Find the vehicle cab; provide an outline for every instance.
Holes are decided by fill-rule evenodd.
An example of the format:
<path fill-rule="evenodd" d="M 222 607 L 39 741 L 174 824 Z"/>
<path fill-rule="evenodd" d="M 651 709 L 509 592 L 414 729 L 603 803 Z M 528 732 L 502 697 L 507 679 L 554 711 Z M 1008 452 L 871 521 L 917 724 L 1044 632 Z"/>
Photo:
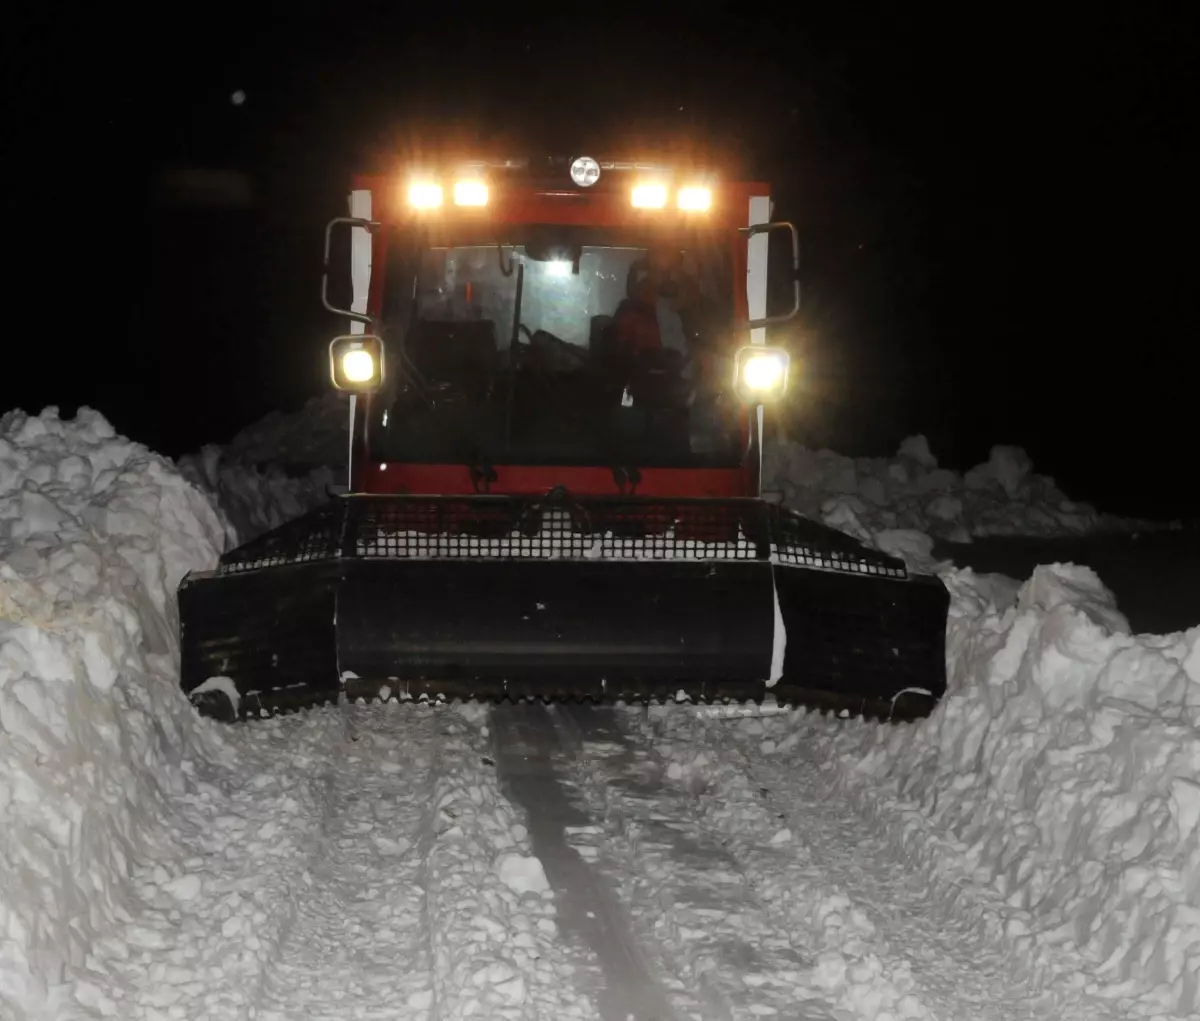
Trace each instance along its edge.
<path fill-rule="evenodd" d="M 428 494 L 539 494 L 561 486 L 573 494 L 718 497 L 758 496 L 762 405 L 780 397 L 787 387 L 788 353 L 765 345 L 765 326 L 795 314 L 766 319 L 768 230 L 788 230 L 797 249 L 794 227 L 770 222 L 770 194 L 765 184 L 726 181 L 703 168 L 584 156 L 542 160 L 448 160 L 358 177 L 350 197 L 350 216 L 334 222 L 351 228 L 352 307 L 325 306 L 352 319 L 351 333 L 330 344 L 333 385 L 354 394 L 351 488 L 357 492 Z"/>

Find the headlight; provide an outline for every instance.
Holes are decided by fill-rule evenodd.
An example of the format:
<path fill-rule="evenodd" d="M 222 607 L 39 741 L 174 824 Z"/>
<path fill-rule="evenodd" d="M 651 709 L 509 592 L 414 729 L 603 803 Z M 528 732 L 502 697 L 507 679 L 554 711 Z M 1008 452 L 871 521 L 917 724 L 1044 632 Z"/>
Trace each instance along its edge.
<path fill-rule="evenodd" d="M 341 335 L 330 343 L 330 363 L 331 381 L 336 389 L 358 393 L 369 393 L 378 389 L 384 380 L 384 362 L 382 341 L 376 335 Z"/>
<path fill-rule="evenodd" d="M 489 191 L 488 186 L 484 181 L 474 180 L 463 180 L 455 183 L 453 195 L 455 204 L 459 206 L 471 206 L 478 207 L 487 206 L 489 199 Z"/>
<path fill-rule="evenodd" d="M 789 353 L 782 349 L 752 345 L 739 349 L 735 363 L 735 390 L 741 399 L 753 404 L 771 403 L 783 396 L 787 389 L 790 361 Z"/>
<path fill-rule="evenodd" d="M 423 181 L 419 181 L 409 184 L 408 197 L 411 207 L 418 209 L 430 209 L 442 207 L 443 199 L 443 190 L 441 185 L 433 182 Z"/>
<path fill-rule="evenodd" d="M 712 200 L 712 194 L 711 189 L 704 187 L 685 187 L 680 189 L 677 195 L 677 205 L 680 210 L 694 212 L 705 212 L 711 208 Z"/>
<path fill-rule="evenodd" d="M 667 191 L 665 185 L 654 183 L 644 183 L 635 186 L 632 191 L 631 201 L 634 208 L 662 208 L 666 205 Z"/>
<path fill-rule="evenodd" d="M 375 376 L 375 360 L 369 351 L 361 349 L 352 349 L 344 352 L 341 357 L 342 376 L 349 382 L 357 384 L 368 382 Z"/>

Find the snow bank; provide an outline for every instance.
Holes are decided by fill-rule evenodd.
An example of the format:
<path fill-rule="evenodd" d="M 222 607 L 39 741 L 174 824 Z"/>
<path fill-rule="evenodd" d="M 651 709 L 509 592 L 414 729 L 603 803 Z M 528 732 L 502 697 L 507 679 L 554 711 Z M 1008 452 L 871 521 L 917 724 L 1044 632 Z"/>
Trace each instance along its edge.
<path fill-rule="evenodd" d="M 232 461 L 250 465 L 287 465 L 302 468 L 327 467 L 344 474 L 348 449 L 348 396 L 332 390 L 319 397 L 310 399 L 301 411 L 292 413 L 274 412 L 239 432 L 226 448 L 226 455 Z"/>
<path fill-rule="evenodd" d="M 320 466 L 309 469 L 306 474 L 291 476 L 278 464 L 257 465 L 234 459 L 227 450 L 210 444 L 199 453 L 180 459 L 179 470 L 184 476 L 208 495 L 224 516 L 227 536 L 227 548 L 240 544 L 303 514 L 329 499 L 331 488 L 341 480 L 330 467 Z"/>
<path fill-rule="evenodd" d="M 184 572 L 213 565 L 223 538 L 221 522 L 209 502 L 164 459 L 117 435 L 101 414 L 83 408 L 73 421 L 62 421 L 52 407 L 37 417 L 14 411 L 0 418 L 0 1016 L 6 1006 L 19 1016 L 60 1015 L 52 1008 L 70 974 L 78 974 L 98 933 L 125 917 L 130 864 L 144 847 L 152 821 L 169 815 L 171 796 L 183 786 L 182 750 L 208 747 L 221 739 L 193 713 L 175 681 L 174 591 Z"/>
<path fill-rule="evenodd" d="M 972 536 L 998 535 L 1057 536 L 1086 533 L 1102 528 L 1125 528 L 1133 525 L 1099 513 L 1091 506 L 1069 500 L 1048 477 L 1035 474 L 1025 450 L 1009 446 L 993 446 L 989 461 L 963 474 L 940 468 L 923 435 L 905 439 L 894 458 L 851 458 L 826 450 L 812 450 L 794 443 L 768 443 L 763 456 L 763 489 L 799 511 L 865 540 L 885 529 L 913 529 L 956 541 L 969 541 Z"/>
<path fill-rule="evenodd" d="M 1103 995 L 1130 1001 L 1123 1016 L 1188 1015 L 1200 1010 L 1200 628 L 1168 636 L 1131 635 L 1111 596 L 1089 568 L 1055 565 L 1039 567 L 1024 585 L 999 577 L 947 570 L 944 577 L 954 596 L 948 635 L 949 693 L 929 719 L 912 725 L 886 726 L 801 713 L 754 722 L 773 735 L 763 749 L 816 764 L 832 763 L 837 785 L 879 819 L 908 857 L 924 863 L 951 895 L 946 907 L 1024 944 L 1036 966 L 1029 980 L 1041 981 L 1057 947 L 1084 952 Z"/>

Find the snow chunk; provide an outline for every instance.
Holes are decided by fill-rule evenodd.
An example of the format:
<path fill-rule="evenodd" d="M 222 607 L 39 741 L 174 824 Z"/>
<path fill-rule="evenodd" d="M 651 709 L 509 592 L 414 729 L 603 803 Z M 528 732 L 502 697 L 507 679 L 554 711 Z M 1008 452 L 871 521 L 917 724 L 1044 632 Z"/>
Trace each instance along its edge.
<path fill-rule="evenodd" d="M 924 468 L 934 469 L 938 467 L 937 459 L 931 452 L 927 439 L 923 434 L 909 437 L 902 441 L 898 451 L 898 457 L 911 459 Z"/>
<path fill-rule="evenodd" d="M 550 891 L 550 885 L 541 862 L 537 857 L 516 853 L 503 854 L 497 861 L 496 870 L 501 879 L 510 889 L 519 894 L 530 892 L 541 894 Z"/>
<path fill-rule="evenodd" d="M 194 700 L 197 696 L 211 692 L 221 692 L 228 699 L 234 713 L 237 713 L 240 703 L 240 695 L 232 679 L 224 676 L 214 676 L 207 679 L 190 692 L 190 697 Z"/>
<path fill-rule="evenodd" d="M 200 875 L 193 874 L 180 877 L 167 883 L 166 890 L 178 900 L 184 902 L 193 900 L 200 895 L 203 885 Z"/>

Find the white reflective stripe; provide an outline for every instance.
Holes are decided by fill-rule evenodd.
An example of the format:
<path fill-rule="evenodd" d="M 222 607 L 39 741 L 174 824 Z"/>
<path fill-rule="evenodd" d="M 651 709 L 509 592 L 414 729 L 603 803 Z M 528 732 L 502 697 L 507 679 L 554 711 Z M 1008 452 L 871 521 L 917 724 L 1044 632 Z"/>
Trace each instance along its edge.
<path fill-rule="evenodd" d="M 747 292 L 749 319 L 765 318 L 767 313 L 769 241 L 768 234 L 760 234 L 751 238 L 748 243 L 747 274 Z M 768 196 L 750 198 L 748 225 L 769 223 L 772 203 Z M 751 344 L 766 344 L 765 327 L 751 331 Z"/>
<path fill-rule="evenodd" d="M 372 264 L 372 241 L 370 233 L 366 229 L 353 227 L 351 239 L 351 266 L 352 298 L 351 311 L 366 315 Z M 355 190 L 350 193 L 349 206 L 349 216 L 370 220 L 372 216 L 372 194 L 370 190 Z M 353 457 L 357 400 L 356 395 L 350 394 L 349 413 L 347 474 L 347 490 L 353 493 Z M 366 324 L 356 320 L 350 320 L 350 334 L 365 334 Z"/>
<path fill-rule="evenodd" d="M 754 319 L 765 318 L 767 313 L 769 237 L 766 233 L 756 235 L 749 240 L 747 260 L 747 293 L 749 318 Z M 773 205 L 769 196 L 756 196 L 749 199 L 749 225 L 769 223 Z M 764 435 L 764 408 L 760 405 L 757 410 L 757 426 L 759 441 L 758 490 L 761 497 L 762 479 L 762 439 Z M 766 344 L 766 328 L 759 328 L 751 331 L 750 344 Z"/>
<path fill-rule="evenodd" d="M 777 568 L 772 564 L 772 574 L 774 614 L 773 642 L 770 674 L 767 680 L 767 687 L 772 687 L 782 678 L 783 674 L 787 642 L 786 626 L 782 613 L 775 574 Z"/>
<path fill-rule="evenodd" d="M 355 227 L 352 231 L 351 247 L 352 311 L 366 315 L 372 264 L 371 234 L 363 228 Z M 370 220 L 372 215 L 372 194 L 370 190 L 356 190 L 350 193 L 349 216 Z M 365 323 L 351 320 L 350 331 L 353 335 L 365 333 Z"/>

